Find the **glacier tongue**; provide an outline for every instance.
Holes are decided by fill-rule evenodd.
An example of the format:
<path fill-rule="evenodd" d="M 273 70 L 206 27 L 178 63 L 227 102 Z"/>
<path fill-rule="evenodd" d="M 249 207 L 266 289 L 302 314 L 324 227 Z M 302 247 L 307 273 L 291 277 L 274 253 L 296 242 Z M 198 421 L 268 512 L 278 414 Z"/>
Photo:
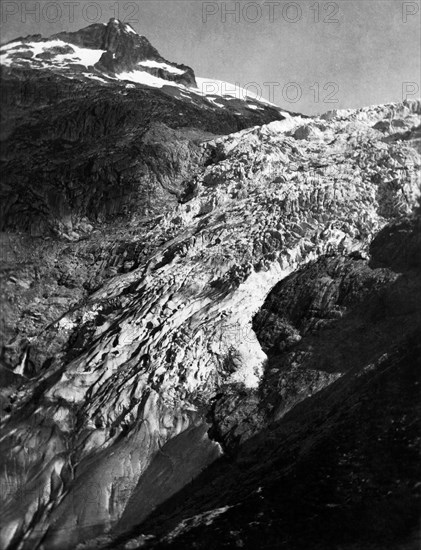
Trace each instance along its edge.
<path fill-rule="evenodd" d="M 15 401 L 16 417 L 11 413 L 5 422 L 4 435 L 11 450 L 5 479 L 28 488 L 22 501 L 25 513 L 18 512 L 11 498 L 1 539 L 4 547 L 18 539 L 26 549 L 42 543 L 47 548 L 72 548 L 79 541 L 113 529 L 120 519 L 127 530 L 221 454 L 219 445 L 208 438 L 205 415 L 211 399 L 224 387 L 252 390 L 259 386 L 266 357 L 252 329 L 252 321 L 273 286 L 301 266 L 326 254 L 366 253 L 371 238 L 386 222 L 410 214 L 419 192 L 419 182 L 407 166 L 420 166 L 420 155 L 403 141 L 386 141 L 382 132 L 372 127 L 388 113 L 389 107 L 381 107 L 360 118 L 353 112 L 320 119 L 288 119 L 202 143 L 203 150 L 214 150 L 213 160 L 197 175 L 195 196 L 158 221 L 144 238 L 159 244 L 139 267 L 124 275 L 116 275 L 41 336 L 64 344 L 42 376 L 19 391 Z M 82 350 L 69 359 L 65 350 L 70 339 L 84 342 Z M 419 105 L 401 111 L 409 132 Z M 160 488 L 154 501 L 141 503 L 143 494 L 149 494 L 152 485 Z M 142 508 L 138 515 L 129 512 L 130 499 Z M 183 456 L 189 448 L 196 458 L 194 466 Z"/>

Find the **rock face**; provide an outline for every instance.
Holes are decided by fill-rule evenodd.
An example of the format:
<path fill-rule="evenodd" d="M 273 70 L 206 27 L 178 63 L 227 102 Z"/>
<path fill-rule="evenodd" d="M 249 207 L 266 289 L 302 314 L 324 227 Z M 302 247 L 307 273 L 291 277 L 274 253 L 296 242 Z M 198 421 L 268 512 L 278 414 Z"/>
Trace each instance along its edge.
<path fill-rule="evenodd" d="M 194 548 L 205 549 L 234 548 L 260 548 L 263 539 L 266 547 L 302 550 L 310 547 L 320 550 L 342 547 L 358 550 L 365 548 L 376 549 L 417 548 L 419 544 L 419 483 L 420 383 L 419 368 L 421 359 L 419 341 L 413 336 L 392 353 L 370 364 L 359 373 L 347 374 L 329 387 L 296 407 L 288 415 L 241 446 L 235 459 L 219 460 L 191 485 L 153 513 L 147 521 L 128 536 L 104 543 L 104 548 Z"/>
<path fill-rule="evenodd" d="M 112 19 L 108 25 L 93 25 L 74 33 L 61 33 L 48 39 L 33 36 L 11 42 L 0 49 L 3 111 L 2 115 L 1 154 L 2 181 L 0 189 L 2 230 L 22 230 L 36 236 L 63 234 L 73 240 L 77 238 L 72 228 L 88 217 L 90 223 L 130 219 L 130 215 L 154 215 L 171 209 L 194 188 L 194 178 L 208 160 L 201 144 L 207 140 L 249 127 L 283 119 L 290 116 L 275 106 L 249 97 L 220 96 L 198 89 L 192 69 L 164 60 L 146 38 L 135 33 L 129 26 Z"/>
<path fill-rule="evenodd" d="M 161 56 L 157 50 L 153 47 L 146 37 L 138 35 L 130 25 L 123 23 L 116 19 L 111 19 L 107 25 L 95 24 L 76 32 L 71 33 L 65 32 L 55 35 L 50 38 L 64 41 L 85 48 L 104 51 L 95 67 L 99 70 L 113 74 L 139 69 L 139 63 L 145 71 L 160 78 L 188 86 L 197 86 L 195 79 L 194 71 L 189 67 L 169 62 Z M 141 64 L 146 61 L 153 62 L 149 64 Z"/>
<path fill-rule="evenodd" d="M 382 549 L 406 543 L 416 529 L 419 418 L 417 414 L 420 311 L 420 223 L 414 211 L 419 195 L 419 129 L 421 106 L 416 102 L 336 113 L 313 119 L 283 114 L 272 108 L 248 116 L 205 104 L 206 98 L 183 102 L 161 89 L 79 80 L 69 84 L 55 69 L 48 69 L 61 94 L 18 105 L 11 94 L 3 177 L 4 214 L 2 292 L 2 432 L 0 445 L 3 521 L 0 540 L 3 548 L 39 549 L 167 547 L 185 548 L 258 547 L 263 533 L 271 547 L 332 549 L 342 545 L 353 550 L 372 540 Z M 141 54 L 120 50 L 121 25 L 114 22 L 63 36 L 70 44 L 92 48 L 101 42 L 120 64 Z M 45 86 L 46 71 L 12 67 L 6 74 L 6 90 L 24 82 L 30 99 L 36 85 Z M 84 89 L 84 98 L 72 107 L 69 92 Z M 379 522 L 367 537 L 375 516 Z"/>

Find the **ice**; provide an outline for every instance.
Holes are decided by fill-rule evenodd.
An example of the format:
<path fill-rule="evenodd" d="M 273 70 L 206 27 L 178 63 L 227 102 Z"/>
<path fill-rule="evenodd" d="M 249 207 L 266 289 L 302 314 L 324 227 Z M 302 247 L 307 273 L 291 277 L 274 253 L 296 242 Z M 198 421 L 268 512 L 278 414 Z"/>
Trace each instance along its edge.
<path fill-rule="evenodd" d="M 182 74 L 186 71 L 184 71 L 175 67 L 162 62 L 158 62 L 153 60 L 145 60 L 147 61 L 143 61 L 139 62 L 139 65 L 141 65 L 145 67 L 156 68 L 161 68 L 166 70 L 174 74 Z"/>
<path fill-rule="evenodd" d="M 183 86 L 176 83 L 165 80 L 154 76 L 144 71 L 139 70 L 137 71 L 123 72 L 116 75 L 119 80 L 127 80 L 141 84 L 143 84 L 154 87 L 161 88 L 165 85 L 166 86 L 173 86 L 183 88 Z"/>
<path fill-rule="evenodd" d="M 126 31 L 126 32 L 137 35 L 139 34 L 131 27 L 132 26 L 126 23 L 124 26 Z"/>
<path fill-rule="evenodd" d="M 205 96 L 210 95 L 229 96 L 236 99 L 245 100 L 248 98 L 259 101 L 259 102 L 276 107 L 277 106 L 257 94 L 238 85 L 215 79 L 199 77 L 196 77 L 196 81 L 199 87 L 191 90 Z"/>

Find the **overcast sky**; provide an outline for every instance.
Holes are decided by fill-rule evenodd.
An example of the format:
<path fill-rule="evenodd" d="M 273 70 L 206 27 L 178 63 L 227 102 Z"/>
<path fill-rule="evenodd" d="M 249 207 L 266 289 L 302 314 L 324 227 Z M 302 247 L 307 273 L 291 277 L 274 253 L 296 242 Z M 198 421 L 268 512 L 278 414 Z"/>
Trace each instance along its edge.
<path fill-rule="evenodd" d="M 62 30 L 76 30 L 95 22 L 107 22 L 113 15 L 131 24 L 139 34 L 145 35 L 165 58 L 192 66 L 197 75 L 237 83 L 257 91 L 286 109 L 312 114 L 335 108 L 355 107 L 400 100 L 404 91 L 408 97 L 419 97 L 419 93 L 414 93 L 420 86 L 420 1 L 380 0 L 339 0 L 335 2 L 307 0 L 286 1 L 280 0 L 237 1 L 221 2 L 190 0 L 93 1 L 75 0 L 10 2 L 3 0 L 1 8 L 1 43 L 16 37 L 39 33 L 48 36 Z"/>

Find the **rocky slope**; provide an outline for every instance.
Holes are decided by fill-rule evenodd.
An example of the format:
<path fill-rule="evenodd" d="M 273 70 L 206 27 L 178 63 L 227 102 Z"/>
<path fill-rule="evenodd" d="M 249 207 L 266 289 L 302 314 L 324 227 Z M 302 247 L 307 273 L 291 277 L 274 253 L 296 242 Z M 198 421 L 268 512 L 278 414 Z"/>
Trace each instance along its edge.
<path fill-rule="evenodd" d="M 1 170 L 1 229 L 23 230 L 33 235 L 64 234 L 71 240 L 77 239 L 72 228 L 86 216 L 92 221 L 107 221 L 133 213 L 161 212 L 174 206 L 185 193 L 195 173 L 206 161 L 198 144 L 206 139 L 290 116 L 279 108 L 222 83 L 200 80 L 198 85 L 192 68 L 166 61 L 147 40 L 122 23 L 112 19 L 108 25 L 96 24 L 74 33 L 61 33 L 45 40 L 39 35 L 13 41 L 0 48 L 2 95 Z"/>
<path fill-rule="evenodd" d="M 2 300 L 1 422 L 2 546 L 6 548 L 43 548 L 171 546 L 183 548 L 260 547 L 263 532 L 269 548 L 338 548 L 386 548 L 415 541 L 419 434 L 418 396 L 420 307 L 420 224 L 413 212 L 419 196 L 420 138 L 420 102 L 330 113 L 311 119 L 283 114 L 271 107 L 242 116 L 202 98 L 182 102 L 161 88 L 67 78 L 56 68 L 11 67 L 6 69 L 5 90 L 28 90 L 21 103 L 9 94 L 3 179 Z M 119 35 L 111 25 L 60 37 L 77 46 L 105 45 L 122 64 L 139 60 L 118 47 Z M 58 84 L 57 97 L 32 95 L 48 87 L 48 77 Z M 84 89 L 84 96 L 73 105 L 69 94 Z"/>

